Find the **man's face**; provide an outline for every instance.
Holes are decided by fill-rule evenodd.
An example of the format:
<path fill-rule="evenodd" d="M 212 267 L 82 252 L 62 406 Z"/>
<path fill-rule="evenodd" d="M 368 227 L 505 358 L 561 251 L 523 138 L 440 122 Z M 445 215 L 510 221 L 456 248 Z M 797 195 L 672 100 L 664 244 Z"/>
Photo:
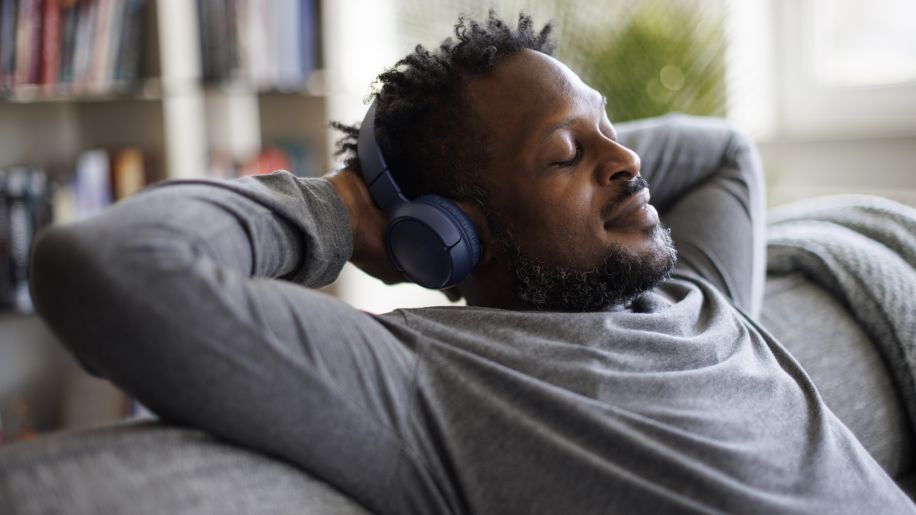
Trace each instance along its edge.
<path fill-rule="evenodd" d="M 617 134 L 606 115 L 603 97 L 556 59 L 534 51 L 524 51 L 500 61 L 491 73 L 468 84 L 472 107 L 489 130 L 490 163 L 484 174 L 496 237 L 502 244 L 508 267 L 515 277 L 516 296 L 525 304 L 539 309 L 592 310 L 619 307 L 667 276 L 676 258 L 667 230 L 660 226 L 655 208 L 648 203 L 649 191 L 639 174 L 639 156 L 616 142 Z"/>

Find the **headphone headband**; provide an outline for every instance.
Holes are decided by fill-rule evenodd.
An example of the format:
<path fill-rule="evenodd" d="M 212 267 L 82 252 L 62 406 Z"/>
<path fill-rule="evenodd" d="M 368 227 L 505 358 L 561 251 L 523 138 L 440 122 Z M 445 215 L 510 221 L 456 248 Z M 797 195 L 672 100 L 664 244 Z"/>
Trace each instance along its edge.
<path fill-rule="evenodd" d="M 361 173 L 368 187 L 370 195 L 376 205 L 390 216 L 395 209 L 408 201 L 403 195 L 390 173 L 389 168 L 375 138 L 375 125 L 374 127 L 377 100 L 374 100 L 367 112 L 360 127 L 359 132 L 357 149 Z"/>

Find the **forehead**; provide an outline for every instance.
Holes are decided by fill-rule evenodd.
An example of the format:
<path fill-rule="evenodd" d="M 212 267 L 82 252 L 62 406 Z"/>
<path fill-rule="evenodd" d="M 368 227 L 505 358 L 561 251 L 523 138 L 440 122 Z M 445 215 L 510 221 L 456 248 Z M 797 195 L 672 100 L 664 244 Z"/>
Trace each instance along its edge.
<path fill-rule="evenodd" d="M 538 129 L 580 107 L 593 104 L 600 95 L 586 84 L 564 64 L 552 57 L 532 50 L 525 50 L 501 60 L 487 75 L 472 79 L 467 86 L 472 108 L 490 131 L 494 143 L 516 148 L 525 144 Z"/>

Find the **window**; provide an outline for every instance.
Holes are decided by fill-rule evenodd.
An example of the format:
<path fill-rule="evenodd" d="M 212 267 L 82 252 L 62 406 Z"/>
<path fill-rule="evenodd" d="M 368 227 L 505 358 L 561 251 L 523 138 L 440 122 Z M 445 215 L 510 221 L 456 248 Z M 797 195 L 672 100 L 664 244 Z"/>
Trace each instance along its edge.
<path fill-rule="evenodd" d="M 814 33 L 816 76 L 819 84 L 836 87 L 893 85 L 916 81 L 916 3 L 911 0 L 886 0 L 879 2 L 864 0 L 817 0 L 815 4 Z"/>
<path fill-rule="evenodd" d="M 916 4 L 910 0 L 781 0 L 775 3 L 774 27 L 775 72 L 778 77 L 777 106 L 781 132 L 787 136 L 807 138 L 908 136 L 916 135 Z"/>

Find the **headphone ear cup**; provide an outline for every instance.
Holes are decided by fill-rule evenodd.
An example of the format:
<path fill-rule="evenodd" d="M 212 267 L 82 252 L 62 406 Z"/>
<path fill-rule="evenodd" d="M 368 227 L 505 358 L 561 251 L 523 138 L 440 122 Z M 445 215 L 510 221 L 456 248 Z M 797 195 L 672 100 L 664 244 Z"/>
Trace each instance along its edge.
<path fill-rule="evenodd" d="M 473 223 L 467 215 L 452 201 L 444 197 L 437 195 L 422 195 L 414 201 L 424 203 L 438 208 L 452 220 L 453 220 L 461 233 L 461 240 L 460 245 L 466 245 L 472 262 L 471 269 L 475 267 L 480 259 L 481 247 L 477 231 Z"/>
<path fill-rule="evenodd" d="M 386 244 L 390 256 L 396 267 L 409 279 L 426 288 L 446 288 L 461 282 L 473 269 L 480 260 L 480 242 L 474 225 L 463 211 L 450 201 L 440 196 L 425 195 L 398 208 L 392 215 L 386 235 Z"/>

